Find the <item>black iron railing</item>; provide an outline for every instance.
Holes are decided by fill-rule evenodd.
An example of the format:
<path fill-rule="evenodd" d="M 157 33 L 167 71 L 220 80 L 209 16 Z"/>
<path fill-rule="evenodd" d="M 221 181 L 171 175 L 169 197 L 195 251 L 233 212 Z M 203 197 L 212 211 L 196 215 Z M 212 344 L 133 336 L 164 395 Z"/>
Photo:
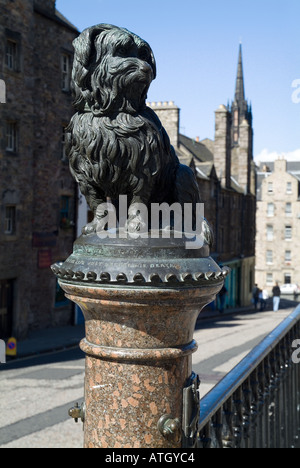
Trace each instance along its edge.
<path fill-rule="evenodd" d="M 300 448 L 300 310 L 300 306 L 289 316 L 257 346 L 215 387 L 200 401 L 200 411 L 198 448 Z"/>

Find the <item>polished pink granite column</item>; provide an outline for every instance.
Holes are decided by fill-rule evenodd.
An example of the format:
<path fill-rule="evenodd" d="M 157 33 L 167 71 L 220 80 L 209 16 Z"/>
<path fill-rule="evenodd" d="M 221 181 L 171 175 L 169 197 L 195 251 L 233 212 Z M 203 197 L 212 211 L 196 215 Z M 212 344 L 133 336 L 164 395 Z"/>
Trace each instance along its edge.
<path fill-rule="evenodd" d="M 158 428 L 158 422 L 162 415 L 168 415 L 182 422 L 182 392 L 192 372 L 192 353 L 198 348 L 193 336 L 197 316 L 207 303 L 211 302 L 222 286 L 218 284 L 197 287 L 173 288 L 144 288 L 88 286 L 70 284 L 59 282 L 69 298 L 80 306 L 85 316 L 86 328 L 86 336 L 81 343 L 81 348 L 86 354 L 84 444 L 84 448 L 181 448 L 181 430 L 177 436 L 166 438 Z"/>

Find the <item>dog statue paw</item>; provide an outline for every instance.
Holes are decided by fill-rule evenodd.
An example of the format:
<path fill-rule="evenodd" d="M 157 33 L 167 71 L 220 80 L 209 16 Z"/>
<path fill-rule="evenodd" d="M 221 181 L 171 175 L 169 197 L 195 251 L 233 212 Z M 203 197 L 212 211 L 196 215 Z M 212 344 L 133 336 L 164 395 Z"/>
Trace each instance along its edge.
<path fill-rule="evenodd" d="M 83 227 L 82 232 L 83 235 L 87 235 L 97 233 L 104 231 L 107 225 L 107 218 L 99 219 L 95 217 L 93 221 L 89 223 L 85 226 Z"/>
<path fill-rule="evenodd" d="M 106 209 L 104 204 L 98 206 L 96 210 L 94 220 L 89 223 L 82 229 L 82 234 L 86 235 L 90 234 L 103 232 L 106 229 L 108 222 L 109 209 Z"/>
<path fill-rule="evenodd" d="M 139 235 L 148 232 L 148 225 L 139 215 L 135 216 L 129 217 L 125 225 L 125 228 L 128 233 L 133 235 L 137 234 Z"/>

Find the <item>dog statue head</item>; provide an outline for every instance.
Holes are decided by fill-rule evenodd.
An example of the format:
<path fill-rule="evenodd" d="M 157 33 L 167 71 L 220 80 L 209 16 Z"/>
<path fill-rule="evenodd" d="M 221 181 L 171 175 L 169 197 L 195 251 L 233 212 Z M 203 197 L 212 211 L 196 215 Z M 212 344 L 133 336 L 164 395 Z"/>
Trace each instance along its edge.
<path fill-rule="evenodd" d="M 73 89 L 75 96 L 74 105 L 77 111 L 90 111 L 97 116 L 111 116 L 116 112 L 135 113 L 145 105 L 148 90 L 152 81 L 156 76 L 156 67 L 154 55 L 149 45 L 139 37 L 126 29 L 106 24 L 101 24 L 85 29 L 73 43 L 75 51 L 72 77 Z"/>

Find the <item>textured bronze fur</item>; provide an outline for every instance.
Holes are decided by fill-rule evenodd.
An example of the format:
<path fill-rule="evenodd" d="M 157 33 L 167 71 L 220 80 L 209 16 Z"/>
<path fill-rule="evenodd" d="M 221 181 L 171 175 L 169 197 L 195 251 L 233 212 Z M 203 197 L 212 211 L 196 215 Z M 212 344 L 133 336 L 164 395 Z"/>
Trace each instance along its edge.
<path fill-rule="evenodd" d="M 67 130 L 67 152 L 70 162 L 71 171 L 95 216 L 95 220 L 85 228 L 84 232 L 88 233 L 100 227 L 104 213 L 97 210 L 98 205 L 106 202 L 108 196 L 113 202 L 121 195 L 128 195 L 129 205 L 127 225 L 134 230 L 142 230 L 145 223 L 138 210 L 135 209 L 135 203 L 142 203 L 149 207 L 151 203 L 195 203 L 200 202 L 199 190 L 193 171 L 188 167 L 180 164 L 166 132 L 154 111 L 146 105 L 147 92 L 152 81 L 156 76 L 156 65 L 152 50 L 144 40 L 125 29 L 105 24 L 99 24 L 84 31 L 74 42 L 75 53 L 72 79 L 75 98 L 74 103 L 76 111 Z"/>

